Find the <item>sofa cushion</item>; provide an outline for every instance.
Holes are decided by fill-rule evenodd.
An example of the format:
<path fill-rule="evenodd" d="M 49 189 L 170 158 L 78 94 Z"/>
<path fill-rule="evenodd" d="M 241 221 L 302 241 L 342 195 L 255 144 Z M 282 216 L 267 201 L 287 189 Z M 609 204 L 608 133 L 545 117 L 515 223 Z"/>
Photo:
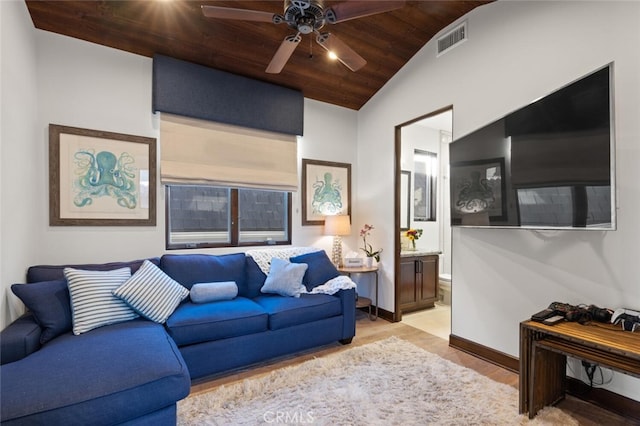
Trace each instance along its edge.
<path fill-rule="evenodd" d="M 166 323 L 171 335 L 179 346 L 233 337 L 266 331 L 268 327 L 268 316 L 264 309 L 259 305 L 251 300 L 241 297 L 237 297 L 232 300 L 220 301 L 202 304 L 198 304 L 188 301 L 180 305 L 168 319 Z"/>
<path fill-rule="evenodd" d="M 331 295 L 317 294 L 301 294 L 299 298 L 296 298 L 268 295 L 259 296 L 253 300 L 261 306 L 269 315 L 269 329 L 274 330 L 280 329 L 300 324 L 307 323 L 330 317 L 341 315 L 342 311 L 341 303 L 339 298 Z"/>
<path fill-rule="evenodd" d="M 182 301 L 189 295 L 189 291 L 184 287 L 168 276 L 155 265 L 148 261 L 145 261 L 139 270 L 134 274 L 123 284 L 112 292 L 113 294 L 124 301 L 130 306 L 139 314 L 152 321 L 162 324 Z"/>
<path fill-rule="evenodd" d="M 306 264 L 297 264 L 277 258 L 273 258 L 271 262 L 269 273 L 261 290 L 262 293 L 270 293 L 277 294 L 281 296 L 286 296 L 299 297 L 301 292 L 304 288 L 302 281 L 304 275 L 308 267 Z"/>
<path fill-rule="evenodd" d="M 133 319 L 139 316 L 123 301 L 114 296 L 112 292 L 131 277 L 130 269 L 128 267 L 110 271 L 95 271 L 79 270 L 71 268 L 65 268 L 64 273 L 66 277 L 70 294 L 73 328 L 73 333 L 78 335 L 102 326 Z"/>
<path fill-rule="evenodd" d="M 206 303 L 210 302 L 234 299 L 238 293 L 238 289 L 236 283 L 232 281 L 225 281 L 223 282 L 197 283 L 193 285 L 190 291 L 190 297 L 193 303 Z"/>
<path fill-rule="evenodd" d="M 18 296 L 32 314 L 41 328 L 40 343 L 44 344 L 61 334 L 65 333 L 72 330 L 72 318 L 69 292 L 66 280 L 61 280 L 47 281 L 29 284 L 13 284 L 11 287 L 12 292 Z"/>
<path fill-rule="evenodd" d="M 324 284 L 328 281 L 340 275 L 338 271 L 327 255 L 325 251 L 318 251 L 289 258 L 292 263 L 303 263 L 308 265 L 308 268 L 303 278 L 303 282 L 308 291 L 311 291 L 313 288 Z"/>
<path fill-rule="evenodd" d="M 11 420 L 21 424 L 89 424 L 94 425 L 119 424 L 169 406 L 188 395 L 190 388 L 190 377 L 183 359 L 175 344 L 161 325 L 139 319 L 103 327 L 79 336 L 67 333 L 51 341 L 41 349 L 25 358 L 1 367 L 0 391 L 1 395 L 1 424 L 11 424 Z"/>
<path fill-rule="evenodd" d="M 236 253 L 238 254 L 218 255 L 199 254 L 179 255 L 163 255 L 160 262 L 160 267 L 165 273 L 185 287 L 190 290 L 193 284 L 206 282 L 223 281 L 233 281 L 237 283 L 239 296 L 246 296 L 245 275 L 245 259 L 246 257 L 244 253 Z"/>

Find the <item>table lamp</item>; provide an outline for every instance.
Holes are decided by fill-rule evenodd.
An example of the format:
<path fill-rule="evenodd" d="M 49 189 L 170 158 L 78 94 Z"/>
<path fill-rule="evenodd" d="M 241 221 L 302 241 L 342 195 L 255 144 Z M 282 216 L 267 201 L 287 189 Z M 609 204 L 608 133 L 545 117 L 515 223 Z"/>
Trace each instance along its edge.
<path fill-rule="evenodd" d="M 350 217 L 347 215 L 333 215 L 325 217 L 324 232 L 325 235 L 331 235 L 334 237 L 332 251 L 332 261 L 338 268 L 342 263 L 342 236 L 349 235 L 351 231 L 350 222 Z"/>

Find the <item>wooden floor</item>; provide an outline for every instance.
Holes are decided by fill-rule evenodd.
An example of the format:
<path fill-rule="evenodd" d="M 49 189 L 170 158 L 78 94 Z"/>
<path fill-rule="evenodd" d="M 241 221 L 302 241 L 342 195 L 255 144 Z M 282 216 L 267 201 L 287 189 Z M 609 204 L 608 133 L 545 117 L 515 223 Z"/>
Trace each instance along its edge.
<path fill-rule="evenodd" d="M 250 378 L 268 374 L 271 370 L 291 365 L 297 365 L 307 360 L 333 353 L 347 350 L 351 347 L 366 344 L 393 336 L 399 337 L 455 363 L 470 368 L 491 379 L 518 388 L 518 375 L 502 368 L 465 353 L 449 347 L 447 340 L 403 323 L 393 323 L 380 319 L 371 322 L 364 313 L 358 312 L 356 326 L 356 336 L 350 345 L 334 344 L 260 364 L 228 374 L 194 382 L 191 392 L 194 394 L 208 391 L 224 384 L 228 384 Z M 637 424 L 612 413 L 574 398 L 569 397 L 558 404 L 558 407 L 569 413 L 583 425 L 588 426 L 605 425 L 612 426 Z"/>

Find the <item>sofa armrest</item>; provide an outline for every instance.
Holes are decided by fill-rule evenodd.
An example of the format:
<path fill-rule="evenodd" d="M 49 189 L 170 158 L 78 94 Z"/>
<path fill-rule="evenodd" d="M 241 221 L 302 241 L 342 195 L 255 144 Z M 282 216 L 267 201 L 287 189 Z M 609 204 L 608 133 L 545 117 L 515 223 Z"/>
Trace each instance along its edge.
<path fill-rule="evenodd" d="M 342 340 L 349 340 L 355 336 L 355 321 L 356 299 L 356 294 L 355 289 L 349 289 L 347 290 L 340 290 L 334 295 L 341 299 L 342 308 L 344 320 L 343 323 Z"/>
<path fill-rule="evenodd" d="M 5 364 L 19 360 L 40 349 L 40 339 L 41 329 L 32 314 L 26 313 L 8 326 L 0 332 L 0 364 Z"/>

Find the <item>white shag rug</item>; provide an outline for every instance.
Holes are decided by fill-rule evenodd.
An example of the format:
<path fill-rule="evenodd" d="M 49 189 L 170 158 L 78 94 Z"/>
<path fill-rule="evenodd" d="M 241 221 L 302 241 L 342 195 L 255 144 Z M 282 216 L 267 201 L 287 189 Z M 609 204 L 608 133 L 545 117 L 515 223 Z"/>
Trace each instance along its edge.
<path fill-rule="evenodd" d="M 526 415 L 518 415 L 518 391 L 513 387 L 493 381 L 472 370 L 453 363 L 399 338 L 391 338 L 307 361 L 301 364 L 276 370 L 262 377 L 246 380 L 186 398 L 178 403 L 178 425 L 255 425 L 266 424 L 369 425 L 578 425 L 577 421 L 557 408 L 547 406 L 531 422 Z"/>

